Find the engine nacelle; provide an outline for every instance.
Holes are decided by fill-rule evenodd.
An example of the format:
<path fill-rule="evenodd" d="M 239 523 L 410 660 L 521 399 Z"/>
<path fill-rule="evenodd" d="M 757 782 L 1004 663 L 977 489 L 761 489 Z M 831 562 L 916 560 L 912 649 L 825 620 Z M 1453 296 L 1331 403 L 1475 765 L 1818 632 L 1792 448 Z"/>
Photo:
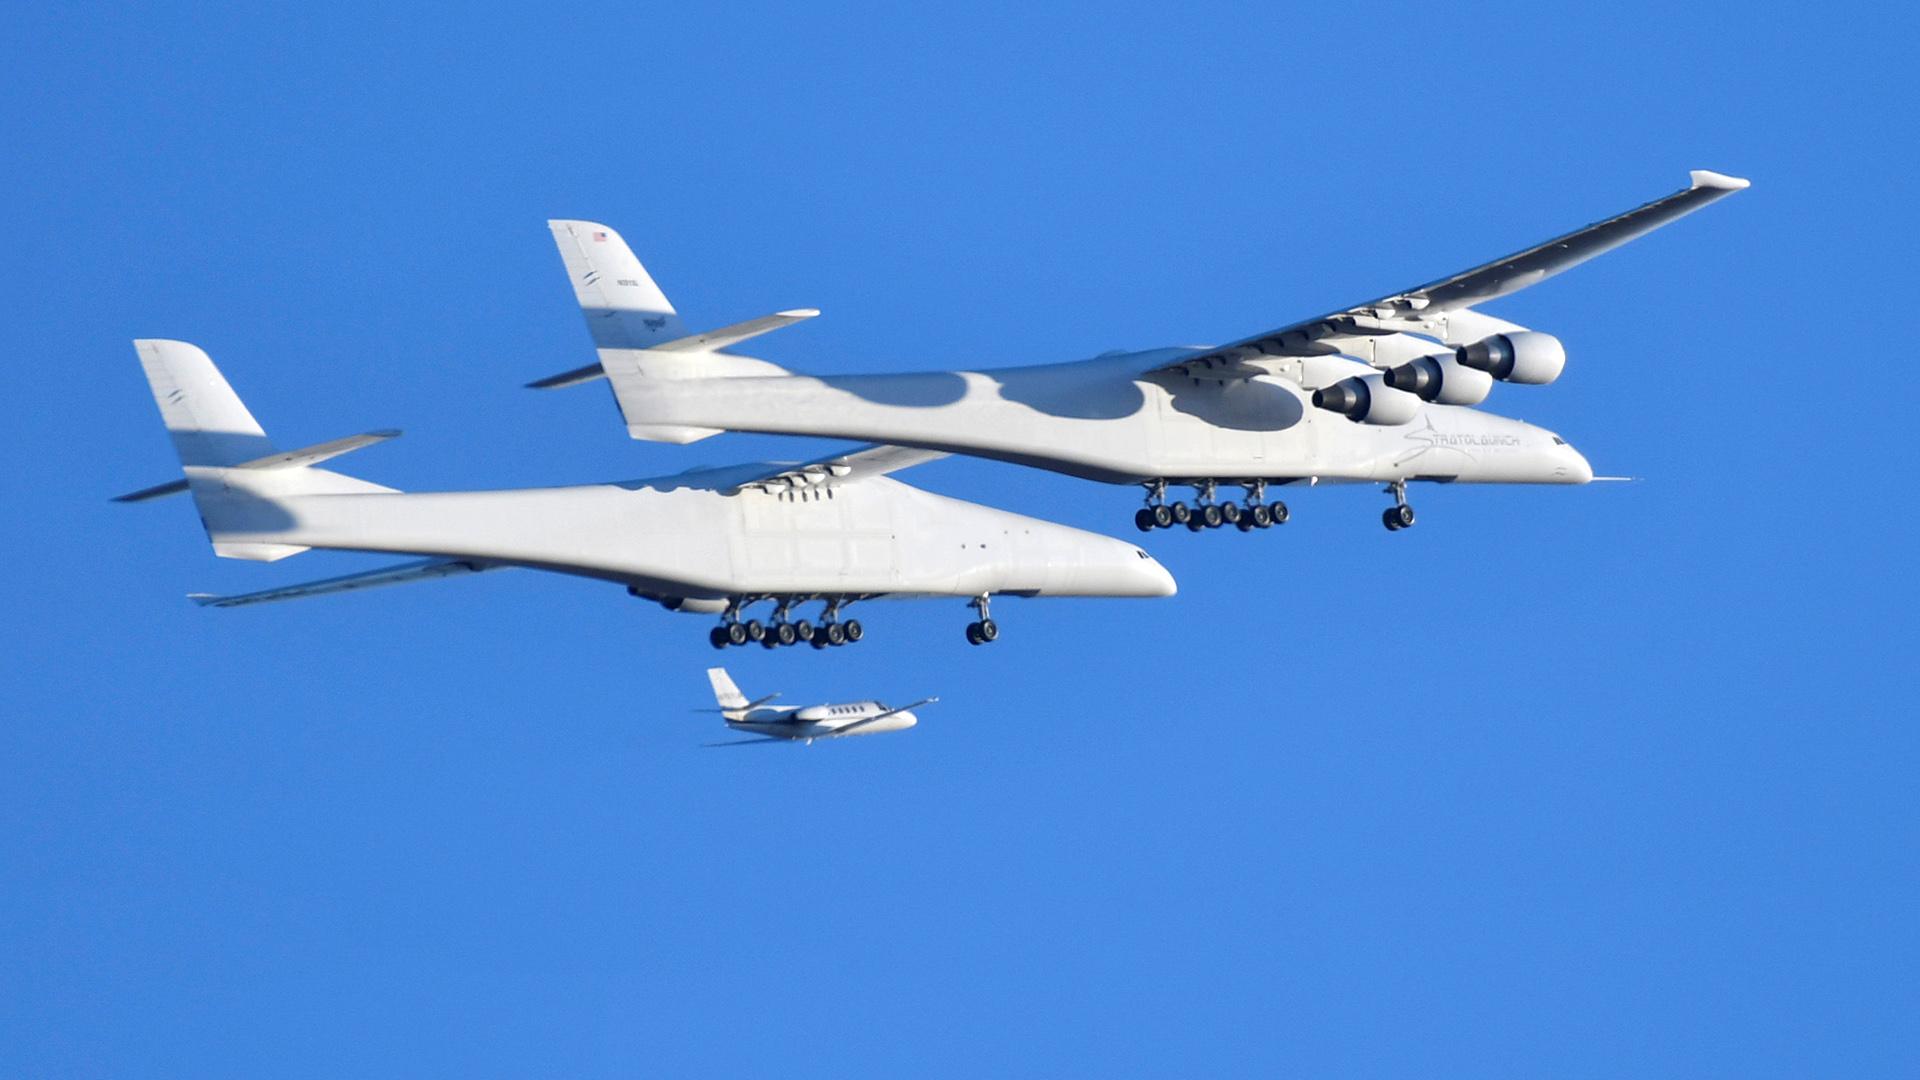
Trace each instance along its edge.
<path fill-rule="evenodd" d="M 1463 366 L 1451 354 L 1421 357 L 1384 372 L 1387 385 L 1395 389 L 1412 393 L 1424 401 L 1450 405 L 1467 406 L 1477 405 L 1488 398 L 1494 378 L 1487 372 Z"/>
<path fill-rule="evenodd" d="M 659 597 L 642 592 L 633 587 L 629 587 L 628 593 L 637 598 L 656 601 L 667 611 L 703 614 L 717 614 L 725 611 L 729 605 L 728 600 L 679 597 Z"/>
<path fill-rule="evenodd" d="M 1348 378 L 1315 391 L 1312 397 L 1313 404 L 1317 407 L 1344 415 L 1353 420 L 1370 424 L 1391 426 L 1408 423 L 1417 415 L 1422 403 L 1420 397 L 1387 385 L 1385 377 L 1378 372 Z"/>
<path fill-rule="evenodd" d="M 1561 341 L 1551 335 L 1532 331 L 1518 331 L 1506 334 L 1496 334 L 1455 350 L 1455 359 L 1463 366 L 1489 373 L 1494 379 L 1521 384 L 1542 385 L 1554 382 L 1564 369 L 1566 357 Z"/>

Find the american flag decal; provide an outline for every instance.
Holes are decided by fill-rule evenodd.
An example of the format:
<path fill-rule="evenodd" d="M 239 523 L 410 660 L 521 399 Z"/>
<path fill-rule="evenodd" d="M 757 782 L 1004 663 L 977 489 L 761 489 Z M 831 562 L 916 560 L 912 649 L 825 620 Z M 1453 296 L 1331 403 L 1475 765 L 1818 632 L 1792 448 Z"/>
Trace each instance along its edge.
<path fill-rule="evenodd" d="M 607 238 L 607 234 L 603 231 L 598 231 L 593 233 L 593 240 L 596 242 L 604 242 Z"/>

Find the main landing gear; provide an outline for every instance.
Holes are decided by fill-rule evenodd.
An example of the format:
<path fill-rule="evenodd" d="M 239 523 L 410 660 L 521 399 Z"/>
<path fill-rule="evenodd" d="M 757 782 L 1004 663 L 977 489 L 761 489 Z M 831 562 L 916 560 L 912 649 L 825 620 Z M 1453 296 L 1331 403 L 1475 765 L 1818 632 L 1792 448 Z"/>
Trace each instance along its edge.
<path fill-rule="evenodd" d="M 979 613 L 979 619 L 968 624 L 966 628 L 966 638 L 969 644 L 976 646 L 992 642 L 998 638 L 998 626 L 990 616 L 989 607 L 990 597 L 986 594 L 982 594 L 971 601 L 971 606 Z"/>
<path fill-rule="evenodd" d="M 845 602 L 839 599 L 828 599 L 819 624 L 792 618 L 791 607 L 800 600 L 792 598 L 777 598 L 770 624 L 757 619 L 741 617 L 744 609 L 756 600 L 733 600 L 723 614 L 721 624 L 710 631 L 709 640 L 713 648 L 720 649 L 758 643 L 769 649 L 807 643 L 819 650 L 860 641 L 863 636 L 863 628 L 857 619 L 841 620 L 840 611 Z"/>
<path fill-rule="evenodd" d="M 1390 532 L 1413 527 L 1416 520 L 1414 511 L 1406 499 L 1406 480 L 1397 480 L 1389 484 L 1385 490 L 1395 498 L 1395 505 L 1385 510 L 1382 516 L 1383 523 Z"/>
<path fill-rule="evenodd" d="M 1290 518 L 1286 503 L 1276 500 L 1270 503 L 1265 501 L 1265 480 L 1243 482 L 1246 494 L 1244 503 L 1216 502 L 1217 481 L 1209 479 L 1193 482 L 1198 497 L 1193 508 L 1178 500 L 1167 504 L 1165 497 L 1168 482 L 1162 478 L 1147 483 L 1147 505 L 1136 512 L 1135 525 L 1142 533 L 1184 524 L 1192 532 L 1232 525 L 1243 532 L 1284 524 Z"/>

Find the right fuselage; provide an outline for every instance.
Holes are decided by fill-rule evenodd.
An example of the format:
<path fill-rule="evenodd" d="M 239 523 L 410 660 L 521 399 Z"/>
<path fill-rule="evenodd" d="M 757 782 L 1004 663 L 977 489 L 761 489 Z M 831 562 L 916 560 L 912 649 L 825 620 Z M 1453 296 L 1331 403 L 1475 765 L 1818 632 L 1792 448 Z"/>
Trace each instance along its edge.
<path fill-rule="evenodd" d="M 1054 365 L 980 371 L 815 377 L 789 376 L 664 380 L 650 384 L 631 422 L 654 421 L 742 431 L 860 438 L 984 456 L 1107 482 L 1193 479 L 1346 482 L 1440 479 L 1464 482 L 1578 484 L 1592 479 L 1587 461 L 1548 430 L 1476 409 L 1427 403 L 1411 423 L 1389 426 L 1360 423 L 1315 407 L 1298 383 L 1272 375 L 1216 381 L 1169 373 L 1141 374 L 1195 353 L 1193 349 L 1164 349 Z M 1355 373 L 1373 370 L 1351 361 Z"/>

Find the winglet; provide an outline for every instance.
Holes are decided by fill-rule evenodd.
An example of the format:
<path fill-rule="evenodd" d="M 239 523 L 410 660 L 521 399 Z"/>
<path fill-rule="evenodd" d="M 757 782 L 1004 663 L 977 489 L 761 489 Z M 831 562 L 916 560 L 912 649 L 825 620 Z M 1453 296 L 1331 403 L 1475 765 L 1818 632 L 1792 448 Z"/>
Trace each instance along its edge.
<path fill-rule="evenodd" d="M 1709 170 L 1692 170 L 1690 173 L 1691 187 L 1695 189 L 1706 188 L 1729 191 L 1738 191 L 1750 187 L 1750 180 L 1731 176 Z"/>

